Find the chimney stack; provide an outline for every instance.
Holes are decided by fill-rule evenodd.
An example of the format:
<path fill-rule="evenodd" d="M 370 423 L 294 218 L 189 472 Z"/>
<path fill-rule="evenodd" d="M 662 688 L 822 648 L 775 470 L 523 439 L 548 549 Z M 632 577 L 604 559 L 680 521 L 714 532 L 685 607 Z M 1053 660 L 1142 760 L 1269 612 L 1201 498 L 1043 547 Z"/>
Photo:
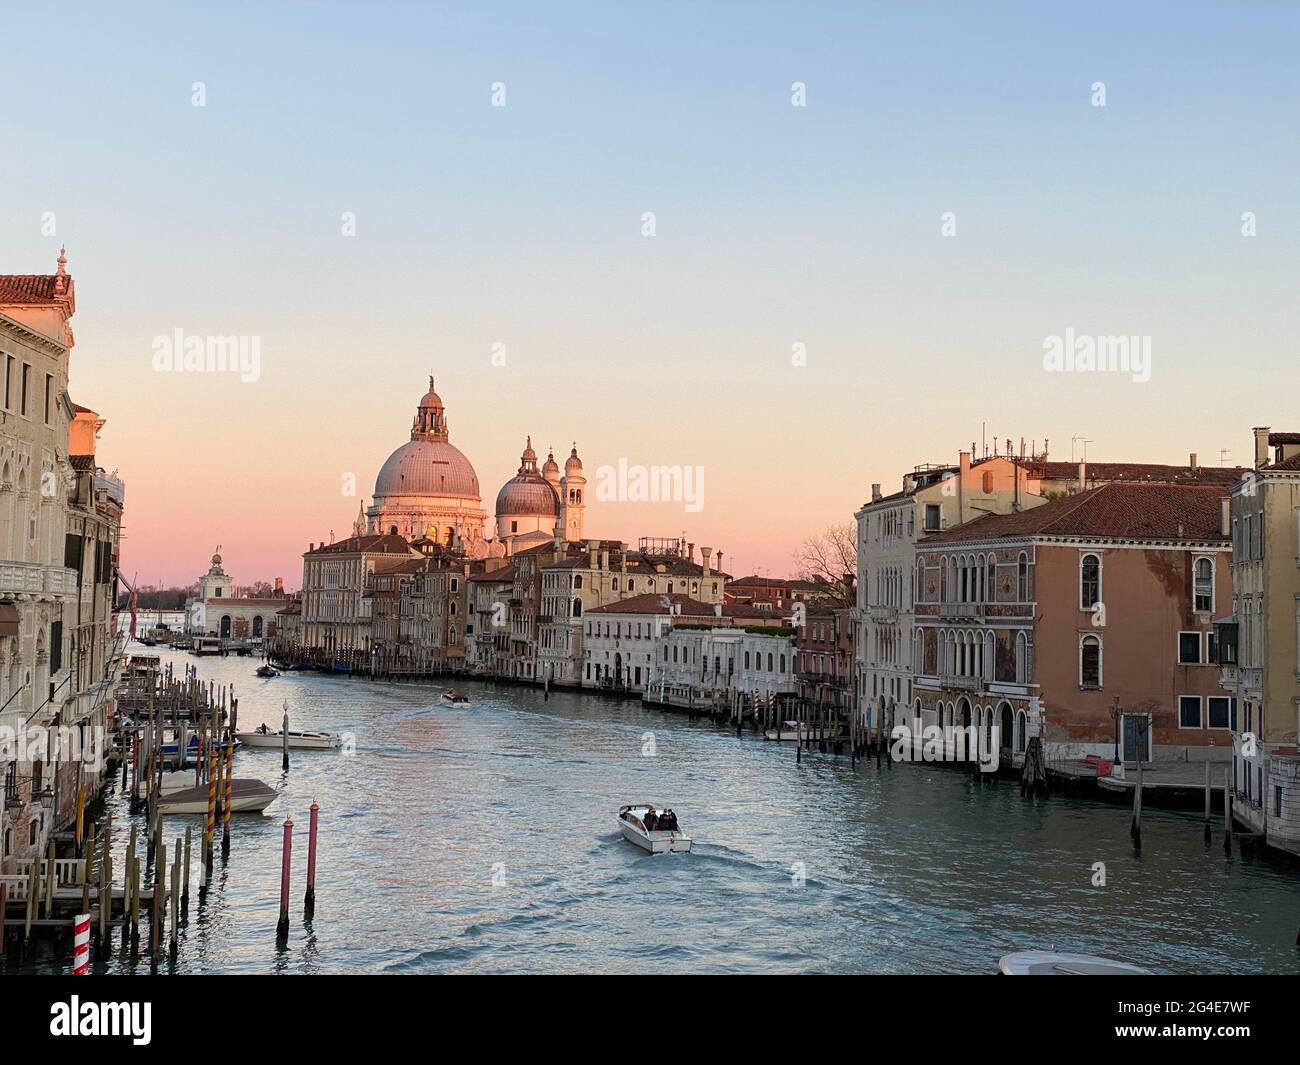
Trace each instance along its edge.
<path fill-rule="evenodd" d="M 1220 529 L 1220 535 L 1226 538 L 1231 537 L 1231 496 L 1225 495 L 1221 500 Z"/>
<path fill-rule="evenodd" d="M 605 571 L 609 570 L 609 553 L 608 549 L 602 549 L 600 552 L 600 566 L 601 570 Z"/>
<path fill-rule="evenodd" d="M 881 487 L 880 483 L 873 483 L 871 486 L 871 498 L 872 502 L 877 502 L 882 498 Z"/>
<path fill-rule="evenodd" d="M 1190 469 L 1194 471 L 1198 468 L 1197 453 L 1190 453 L 1189 463 Z"/>
<path fill-rule="evenodd" d="M 1087 490 L 1086 469 L 1086 462 L 1079 462 L 1077 475 L 1078 479 L 1078 491 L 1083 492 Z"/>
<path fill-rule="evenodd" d="M 695 546 L 693 542 L 691 542 L 686 544 L 686 561 L 693 562 L 694 558 L 694 550 Z"/>
<path fill-rule="evenodd" d="M 1254 427 L 1253 431 L 1255 443 L 1255 458 L 1254 465 L 1257 470 L 1269 464 L 1269 427 Z"/>
<path fill-rule="evenodd" d="M 721 549 L 719 549 L 716 554 L 716 568 L 718 572 L 723 572 L 723 553 Z"/>
<path fill-rule="evenodd" d="M 707 578 L 711 574 L 710 566 L 712 551 L 711 547 L 702 546 L 701 549 L 703 576 Z"/>

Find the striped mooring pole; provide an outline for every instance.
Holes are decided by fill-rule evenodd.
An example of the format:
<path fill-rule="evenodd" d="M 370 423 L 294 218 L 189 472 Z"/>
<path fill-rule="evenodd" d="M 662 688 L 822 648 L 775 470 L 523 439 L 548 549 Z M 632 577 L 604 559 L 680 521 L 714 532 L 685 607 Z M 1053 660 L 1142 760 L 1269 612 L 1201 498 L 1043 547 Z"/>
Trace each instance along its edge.
<path fill-rule="evenodd" d="M 91 915 L 87 913 L 77 915 L 74 919 L 74 934 L 73 975 L 89 975 L 90 963 L 90 956 L 89 947 Z"/>

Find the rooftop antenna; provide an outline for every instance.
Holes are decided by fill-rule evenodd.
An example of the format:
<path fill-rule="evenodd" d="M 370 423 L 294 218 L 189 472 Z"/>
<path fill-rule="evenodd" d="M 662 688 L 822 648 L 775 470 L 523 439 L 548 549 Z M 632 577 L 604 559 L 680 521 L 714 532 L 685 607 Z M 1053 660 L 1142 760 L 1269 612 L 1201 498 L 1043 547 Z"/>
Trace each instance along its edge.
<path fill-rule="evenodd" d="M 1228 461 L 1228 457 L 1230 454 L 1230 449 L 1224 448 L 1220 448 L 1220 462 L 1221 466 L 1227 466 Z"/>
<path fill-rule="evenodd" d="M 1093 441 L 1089 438 L 1085 438 L 1080 435 L 1071 436 L 1071 461 L 1075 462 L 1075 446 L 1076 442 L 1082 443 L 1082 456 L 1081 461 L 1086 461 L 1086 448 L 1088 443 Z"/>

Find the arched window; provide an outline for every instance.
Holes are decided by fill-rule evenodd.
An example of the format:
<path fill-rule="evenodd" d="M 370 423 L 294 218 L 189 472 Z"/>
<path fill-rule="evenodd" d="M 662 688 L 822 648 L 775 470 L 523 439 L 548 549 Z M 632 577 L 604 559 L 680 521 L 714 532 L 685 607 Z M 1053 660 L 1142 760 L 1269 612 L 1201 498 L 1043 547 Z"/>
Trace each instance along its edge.
<path fill-rule="evenodd" d="M 1095 554 L 1090 553 L 1082 556 L 1080 564 L 1080 598 L 1079 605 L 1081 610 L 1091 610 L 1098 604 L 1102 602 L 1101 589 L 1101 559 Z"/>
<path fill-rule="evenodd" d="M 1102 684 L 1102 645 L 1099 636 L 1088 634 L 1081 637 L 1079 652 L 1079 683 L 1082 688 L 1100 688 Z"/>
<path fill-rule="evenodd" d="M 575 597 L 572 602 L 572 617 L 577 618 L 582 616 L 582 602 L 580 598 Z"/>
<path fill-rule="evenodd" d="M 1194 565 L 1194 610 L 1198 612 L 1212 612 L 1214 608 L 1214 563 L 1210 558 L 1202 557 L 1197 559 Z"/>
<path fill-rule="evenodd" d="M 744 667 L 747 671 L 750 667 L 750 652 L 745 650 L 744 655 Z"/>
<path fill-rule="evenodd" d="M 253 618 L 252 629 L 252 633 L 253 637 L 261 637 L 263 634 L 263 620 L 262 616 L 256 616 Z"/>
<path fill-rule="evenodd" d="M 780 668 L 779 672 L 784 673 L 786 670 L 786 656 L 783 654 L 781 654 L 779 660 Z"/>
<path fill-rule="evenodd" d="M 1022 552 L 1019 556 L 1018 565 L 1018 602 L 1029 602 L 1030 594 L 1029 567 L 1026 553 Z"/>
<path fill-rule="evenodd" d="M 774 656 L 770 651 L 767 656 L 767 669 L 768 673 L 773 672 L 774 660 Z"/>
<path fill-rule="evenodd" d="M 995 582 L 996 568 L 995 556 L 989 555 L 987 563 L 986 602 L 994 602 L 996 598 Z"/>

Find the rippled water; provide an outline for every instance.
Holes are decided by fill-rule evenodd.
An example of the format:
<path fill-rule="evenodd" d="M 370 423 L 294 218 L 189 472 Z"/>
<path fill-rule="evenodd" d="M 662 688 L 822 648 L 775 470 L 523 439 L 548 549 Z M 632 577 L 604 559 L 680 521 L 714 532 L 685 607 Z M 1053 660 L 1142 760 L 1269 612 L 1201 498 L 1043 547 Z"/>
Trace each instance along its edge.
<path fill-rule="evenodd" d="M 281 775 L 279 751 L 240 751 L 235 775 L 259 777 L 283 791 L 264 815 L 235 815 L 232 851 L 202 906 L 193 895 L 176 968 L 185 972 L 991 972 L 1000 955 L 1015 949 L 1055 946 L 1125 958 L 1165 972 L 1297 972 L 1300 881 L 1292 865 L 1222 853 L 1220 826 L 1208 849 L 1196 815 L 1145 810 L 1142 854 L 1132 853 L 1126 809 L 1070 799 L 1022 800 L 1014 783 L 978 787 L 957 769 L 906 766 L 887 769 L 814 755 L 797 766 L 792 746 L 770 744 L 621 700 L 458 682 L 474 701 L 467 709 L 438 703 L 439 690 L 305 674 L 259 681 L 253 659 L 199 660 L 163 652 L 180 665 L 197 661 L 202 676 L 237 685 L 241 728 L 280 721 L 281 702 L 288 699 L 294 727 L 356 732 L 358 753 L 294 752 L 291 772 Z M 670 803 L 696 844 L 693 854 L 650 856 L 620 839 L 615 810 L 626 799 Z M 286 947 L 276 945 L 281 825 L 287 815 L 295 821 L 292 927 Z M 317 910 L 310 927 L 301 922 L 307 811 L 313 799 L 321 805 Z M 128 813 L 115 793 L 115 851 L 124 853 Z M 108 971 L 148 971 L 115 948 Z M 169 849 L 188 822 L 201 832 L 200 818 L 166 820 Z M 1107 887 L 1090 884 L 1097 861 L 1106 863 Z M 36 969 L 65 969 L 64 960 L 36 958 Z M 643 755 L 649 732 L 656 753 Z"/>

